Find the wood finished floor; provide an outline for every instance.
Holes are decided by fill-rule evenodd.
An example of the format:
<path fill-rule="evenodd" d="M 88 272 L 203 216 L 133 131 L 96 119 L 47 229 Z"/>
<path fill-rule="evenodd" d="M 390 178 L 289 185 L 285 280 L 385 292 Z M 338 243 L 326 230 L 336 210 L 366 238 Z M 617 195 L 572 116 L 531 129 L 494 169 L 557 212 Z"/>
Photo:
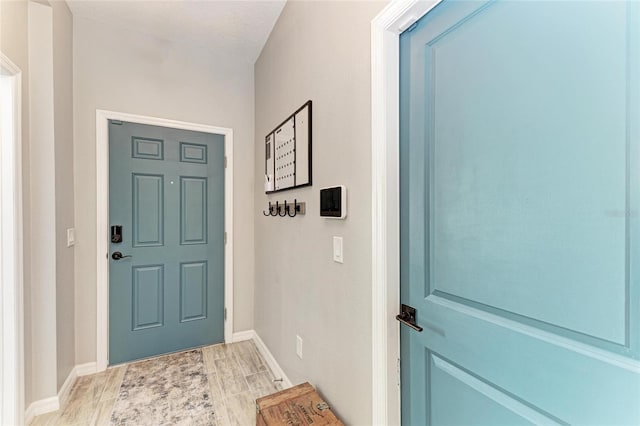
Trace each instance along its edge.
<path fill-rule="evenodd" d="M 169 355 L 110 368 L 104 372 L 81 377 L 77 379 L 64 406 L 58 411 L 35 417 L 29 426 L 129 425 L 133 426 L 180 425 L 237 425 L 244 426 L 255 425 L 255 399 L 280 390 L 280 386 L 252 341 L 244 341 L 228 345 L 220 344 Z"/>

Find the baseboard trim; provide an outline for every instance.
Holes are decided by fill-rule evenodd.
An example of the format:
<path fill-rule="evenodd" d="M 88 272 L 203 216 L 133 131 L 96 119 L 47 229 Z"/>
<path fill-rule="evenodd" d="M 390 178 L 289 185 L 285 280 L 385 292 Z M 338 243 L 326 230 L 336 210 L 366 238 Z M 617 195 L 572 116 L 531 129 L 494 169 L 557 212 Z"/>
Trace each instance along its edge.
<path fill-rule="evenodd" d="M 62 407 L 67 400 L 70 394 L 72 388 L 78 376 L 77 373 L 77 365 L 71 371 L 64 382 L 59 391 L 57 396 L 58 400 L 58 407 Z"/>
<path fill-rule="evenodd" d="M 72 370 L 63 384 L 59 392 L 58 391 L 59 406 L 63 406 L 66 401 L 68 397 L 72 387 L 78 377 L 96 373 L 97 371 L 97 362 L 91 362 L 90 363 L 80 364 L 75 366 Z"/>
<path fill-rule="evenodd" d="M 257 333 L 253 330 L 244 330 L 246 331 L 235 332 L 233 333 L 232 338 L 232 343 L 249 340 L 254 339 L 255 334 Z"/>
<path fill-rule="evenodd" d="M 275 378 L 282 378 L 282 385 L 283 389 L 289 388 L 293 386 L 292 383 L 278 363 L 273 355 L 268 348 L 264 342 L 260 337 L 255 330 L 251 330 L 253 335 L 252 337 L 258 349 L 270 368 Z"/>
<path fill-rule="evenodd" d="M 25 413 L 25 424 L 27 425 L 32 421 L 34 417 L 40 415 L 59 410 L 61 406 L 63 406 L 69 396 L 71 390 L 77 378 L 83 376 L 95 373 L 97 370 L 97 366 L 96 362 L 89 362 L 91 363 L 80 364 L 75 366 L 68 375 L 56 396 L 35 401 L 29 405 Z"/>
<path fill-rule="evenodd" d="M 97 371 L 97 363 L 95 362 L 90 362 L 88 363 L 80 364 L 75 366 L 74 369 L 76 372 L 77 377 L 83 376 L 96 373 Z"/>
<path fill-rule="evenodd" d="M 58 395 L 53 397 L 51 397 L 35 401 L 30 404 L 25 413 L 25 424 L 28 425 L 33 419 L 36 416 L 59 410 L 59 406 L 60 408 Z"/>

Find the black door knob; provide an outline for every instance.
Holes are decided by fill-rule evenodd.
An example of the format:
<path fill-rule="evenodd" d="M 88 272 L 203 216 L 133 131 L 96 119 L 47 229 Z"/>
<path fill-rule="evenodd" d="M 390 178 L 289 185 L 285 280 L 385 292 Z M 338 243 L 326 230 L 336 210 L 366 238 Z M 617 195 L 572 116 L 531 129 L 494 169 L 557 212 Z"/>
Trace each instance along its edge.
<path fill-rule="evenodd" d="M 124 258 L 133 257 L 130 255 L 123 255 L 121 252 L 117 251 L 112 254 L 112 259 L 117 260 L 119 260 Z"/>

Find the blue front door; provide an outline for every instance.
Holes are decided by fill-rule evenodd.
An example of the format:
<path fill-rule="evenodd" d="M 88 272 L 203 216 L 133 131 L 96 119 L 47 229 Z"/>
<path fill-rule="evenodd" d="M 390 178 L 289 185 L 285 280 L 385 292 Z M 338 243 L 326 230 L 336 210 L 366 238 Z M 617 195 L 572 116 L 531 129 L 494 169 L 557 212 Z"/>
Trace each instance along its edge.
<path fill-rule="evenodd" d="M 110 224 L 122 226 L 121 241 L 110 242 L 109 319 L 109 363 L 113 364 L 224 341 L 224 136 L 123 122 L 109 121 L 110 169 Z"/>
<path fill-rule="evenodd" d="M 443 1 L 401 37 L 401 148 L 401 301 L 417 309 L 417 323 L 424 331 L 401 327 L 402 415 L 404 425 L 640 424 L 640 2 L 507 1 Z"/>

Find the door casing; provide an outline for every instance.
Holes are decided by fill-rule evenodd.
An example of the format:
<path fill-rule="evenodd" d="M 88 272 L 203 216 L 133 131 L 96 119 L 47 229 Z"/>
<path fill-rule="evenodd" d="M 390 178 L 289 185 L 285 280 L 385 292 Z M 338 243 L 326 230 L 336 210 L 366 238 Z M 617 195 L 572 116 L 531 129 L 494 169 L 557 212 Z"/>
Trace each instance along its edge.
<path fill-rule="evenodd" d="M 399 106 L 399 35 L 437 5 L 442 0 L 396 0 L 387 5 L 371 22 L 372 170 L 372 382 L 372 424 L 387 425 L 399 425 L 401 420 L 400 405 L 399 361 L 400 357 L 400 329 L 395 317 L 399 310 L 400 301 L 399 258 Z"/>
<path fill-rule="evenodd" d="M 0 202 L 7 211 L 4 215 L 0 213 L 0 227 L 8 231 L 3 232 L 0 241 L 2 256 L 2 280 L 6 280 L 0 288 L 0 329 L 5 343 L 0 356 L 0 424 L 23 424 L 25 415 L 24 386 L 24 343 L 23 236 L 22 145 L 22 70 L 0 51 L 0 70 L 10 81 L 12 98 L 10 107 L 13 111 L 12 124 L 12 140 L 3 142 L 0 148 L 0 171 L 7 184 L 0 188 Z"/>
<path fill-rule="evenodd" d="M 109 172 L 109 145 L 108 120 L 116 120 L 179 129 L 224 135 L 225 139 L 225 226 L 226 239 L 224 259 L 225 273 L 224 281 L 225 307 L 224 340 L 226 344 L 232 342 L 233 328 L 233 129 L 126 113 L 102 110 L 96 110 L 96 191 L 97 213 L 96 256 L 97 272 L 96 281 L 97 285 L 96 316 L 97 332 L 96 336 L 97 372 L 106 370 L 108 363 L 108 341 L 109 263 L 108 259 L 109 245 Z"/>

